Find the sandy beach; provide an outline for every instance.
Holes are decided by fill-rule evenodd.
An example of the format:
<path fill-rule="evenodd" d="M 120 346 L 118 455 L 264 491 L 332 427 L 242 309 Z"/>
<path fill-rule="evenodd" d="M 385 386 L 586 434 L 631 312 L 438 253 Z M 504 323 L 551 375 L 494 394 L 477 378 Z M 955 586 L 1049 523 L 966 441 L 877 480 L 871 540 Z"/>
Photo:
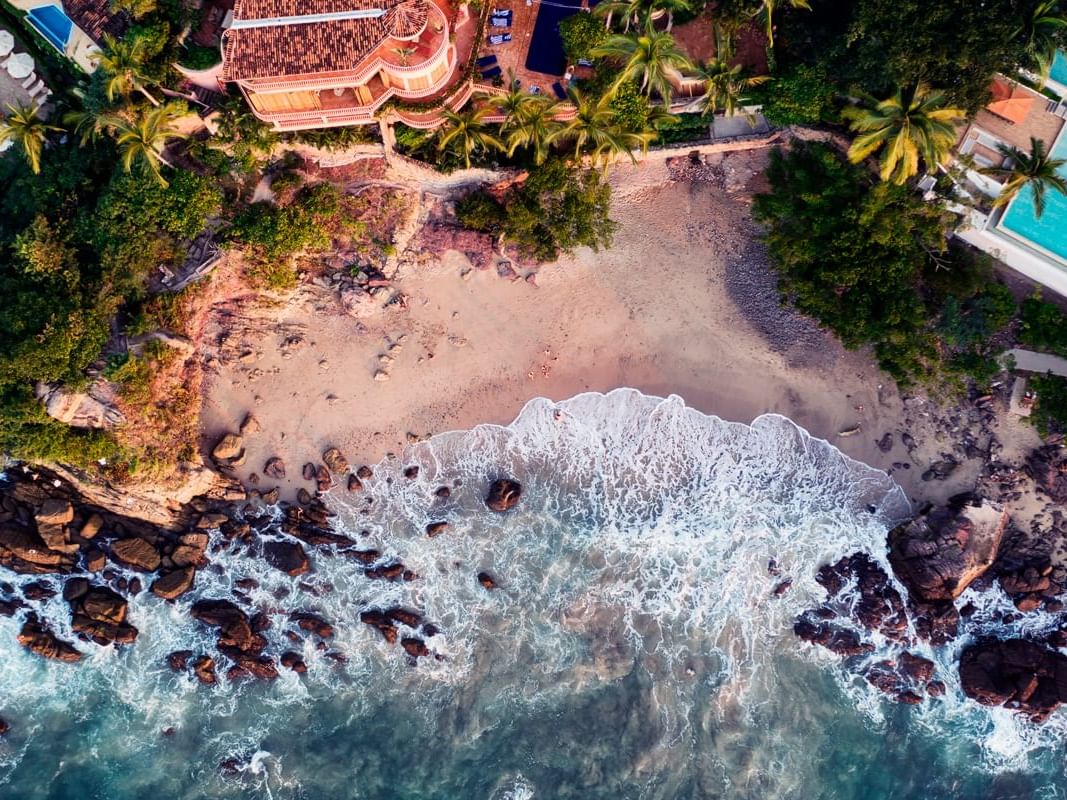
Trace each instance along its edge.
<path fill-rule="evenodd" d="M 407 309 L 392 306 L 376 317 L 358 320 L 346 315 L 329 292 L 309 286 L 265 320 L 243 325 L 229 318 L 228 339 L 206 381 L 202 423 L 204 454 L 226 432 L 235 431 L 248 411 L 258 419 L 262 431 L 246 438 L 247 460 L 235 473 L 242 481 L 261 471 L 267 458 L 280 455 L 288 468 L 281 492 L 290 498 L 301 485 L 300 466 L 331 446 L 340 447 L 352 463 L 373 463 L 418 437 L 484 423 L 509 423 L 531 397 L 562 399 L 583 392 L 629 386 L 654 395 L 680 394 L 690 406 L 729 420 L 747 422 L 768 411 L 782 414 L 861 461 L 890 471 L 915 501 L 937 500 L 970 486 L 983 460 L 967 457 L 957 436 L 970 420 L 919 397 L 905 398 L 864 353 L 850 353 L 808 321 L 779 306 L 774 280 L 749 213 L 752 194 L 760 189 L 766 150 L 715 156 L 679 179 L 660 158 L 612 172 L 617 236 L 610 251 L 584 251 L 538 270 L 535 281 L 502 279 L 494 269 L 471 271 L 463 255 L 449 251 L 426 267 L 403 269 L 394 285 L 408 297 Z M 1008 420 L 997 421 L 1005 457 L 1038 441 L 1031 430 Z M 929 465 L 947 456 L 962 463 L 948 480 L 921 480 Z M 374 380 L 384 354 L 389 380 Z M 905 430 L 914 438 L 909 452 L 900 436 Z"/>

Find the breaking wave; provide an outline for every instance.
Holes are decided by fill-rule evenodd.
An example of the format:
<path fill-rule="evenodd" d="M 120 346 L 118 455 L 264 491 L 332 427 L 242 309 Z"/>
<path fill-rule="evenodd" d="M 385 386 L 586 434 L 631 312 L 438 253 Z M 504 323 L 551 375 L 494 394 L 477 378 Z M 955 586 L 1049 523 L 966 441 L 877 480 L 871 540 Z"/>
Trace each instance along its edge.
<path fill-rule="evenodd" d="M 885 566 L 885 532 L 912 512 L 902 491 L 883 473 L 850 459 L 781 416 L 767 414 L 744 426 L 690 410 L 678 396 L 665 399 L 620 390 L 557 402 L 533 399 L 512 424 L 441 434 L 376 467 L 362 494 L 336 490 L 327 498 L 339 530 L 404 562 L 420 579 L 396 584 L 367 579 L 350 559 L 316 551 L 311 574 L 291 579 L 215 533 L 211 566 L 198 573 L 196 592 L 170 605 L 145 592 L 130 603 L 130 620 L 142 633 L 126 650 L 79 645 L 89 656 L 76 666 L 46 664 L 17 646 L 18 619 L 0 619 L 0 714 L 17 724 L 0 746 L 0 795 L 23 797 L 109 796 L 324 798 L 608 798 L 965 797 L 1064 796 L 1062 770 L 1048 750 L 1064 730 L 1057 716 L 1041 730 L 963 700 L 955 680 L 952 646 L 933 653 L 949 696 L 916 709 L 896 706 L 835 661 L 791 636 L 792 620 L 825 596 L 814 575 L 820 566 L 862 549 Z M 165 654 L 180 649 L 214 653 L 214 634 L 187 614 L 193 599 L 236 596 L 271 618 L 269 654 L 297 648 L 309 668 L 304 677 L 285 670 L 273 685 L 226 681 L 211 690 L 167 669 Z M 426 641 L 434 655 L 412 662 L 359 619 L 360 610 L 399 605 L 418 610 L 442 631 Z M 332 622 L 337 633 L 327 648 L 286 638 L 292 610 L 315 611 Z M 506 475 L 523 483 L 523 500 L 505 515 L 488 512 L 483 499 L 487 482 Z M 69 610 L 59 596 L 44 606 L 58 633 L 69 637 Z M 448 532 L 429 539 L 426 524 L 448 521 Z M 978 618 L 1001 599 L 977 596 Z M 488 592 L 475 576 L 490 574 L 498 587 Z"/>

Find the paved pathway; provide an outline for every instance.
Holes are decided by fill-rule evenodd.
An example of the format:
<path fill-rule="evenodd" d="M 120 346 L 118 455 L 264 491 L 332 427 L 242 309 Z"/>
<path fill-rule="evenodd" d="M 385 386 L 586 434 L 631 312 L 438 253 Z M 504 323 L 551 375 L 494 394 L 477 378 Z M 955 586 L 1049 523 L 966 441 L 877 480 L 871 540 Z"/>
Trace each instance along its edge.
<path fill-rule="evenodd" d="M 1067 359 L 1057 356 L 1016 348 L 1008 351 L 1002 355 L 1001 360 L 1010 357 L 1014 359 L 1015 370 L 1043 374 L 1050 372 L 1056 375 L 1067 377 Z"/>

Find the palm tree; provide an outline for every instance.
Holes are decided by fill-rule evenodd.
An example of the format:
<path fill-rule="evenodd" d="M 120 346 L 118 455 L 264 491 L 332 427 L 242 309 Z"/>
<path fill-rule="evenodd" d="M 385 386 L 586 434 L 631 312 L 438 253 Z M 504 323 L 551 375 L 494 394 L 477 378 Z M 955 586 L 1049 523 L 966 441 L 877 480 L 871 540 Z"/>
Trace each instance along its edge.
<path fill-rule="evenodd" d="M 774 16 L 778 9 L 783 5 L 794 8 L 807 10 L 811 10 L 809 0 L 761 0 L 761 3 L 755 14 L 763 24 L 769 47 L 774 48 Z"/>
<path fill-rule="evenodd" d="M 747 99 L 745 95 L 750 89 L 769 81 L 769 76 L 743 76 L 743 66 L 737 65 L 731 67 L 726 59 L 717 57 L 694 67 L 695 76 L 703 82 L 705 91 L 702 107 L 703 113 L 715 113 L 721 111 L 728 117 L 734 116 L 739 108 Z"/>
<path fill-rule="evenodd" d="M 644 152 L 655 135 L 654 131 L 628 131 L 615 121 L 609 95 L 595 100 L 586 97 L 577 89 L 572 87 L 569 92 L 570 99 L 577 111 L 575 118 L 560 128 L 552 137 L 551 141 L 573 141 L 575 158 L 588 146 L 592 162 L 596 164 L 602 162 L 605 167 L 625 154 L 636 164 L 636 157 L 633 151 L 639 149 Z"/>
<path fill-rule="evenodd" d="M 625 20 L 624 31 L 628 33 L 631 25 L 637 23 L 646 7 L 647 0 L 612 0 L 608 2 L 599 2 L 592 10 L 593 15 L 605 19 L 605 27 L 610 30 L 613 16 L 618 13 L 621 18 Z"/>
<path fill-rule="evenodd" d="M 64 114 L 63 121 L 73 133 L 79 137 L 80 143 L 83 147 L 91 141 L 95 141 L 112 125 L 115 115 L 109 112 L 101 110 L 84 110 L 80 111 L 71 111 Z"/>
<path fill-rule="evenodd" d="M 856 164 L 880 149 L 884 149 L 880 174 L 882 179 L 902 184 L 918 172 L 920 156 L 929 170 L 935 168 L 945 161 L 956 140 L 955 124 L 962 121 L 966 115 L 962 109 L 946 105 L 944 93 L 919 84 L 913 87 L 898 89 L 894 96 L 880 102 L 866 96 L 867 107 L 849 107 L 842 113 L 850 122 L 851 129 L 859 134 L 848 151 L 849 159 Z"/>
<path fill-rule="evenodd" d="M 1061 170 L 1067 163 L 1067 159 L 1051 159 L 1043 141 L 1034 137 L 1030 137 L 1030 154 L 1015 147 L 999 144 L 998 149 L 1007 159 L 1011 159 L 1011 166 L 992 167 L 981 169 L 983 173 L 1006 178 L 999 195 L 993 205 L 998 206 L 1005 205 L 1025 186 L 1031 186 L 1036 216 L 1039 218 L 1044 213 L 1046 191 L 1050 189 L 1067 196 L 1067 178 Z"/>
<path fill-rule="evenodd" d="M 1047 79 L 1062 35 L 1067 28 L 1067 16 L 1059 10 L 1059 0 L 1039 0 L 1016 34 L 1022 38 L 1025 50 L 1036 67 L 1043 83 Z"/>
<path fill-rule="evenodd" d="M 530 95 L 511 124 L 507 141 L 509 157 L 519 148 L 523 147 L 532 150 L 536 164 L 541 165 L 546 158 L 554 135 L 561 126 L 555 117 L 563 110 L 563 105 L 541 95 Z"/>
<path fill-rule="evenodd" d="M 592 50 L 593 56 L 616 59 L 626 63 L 615 82 L 614 88 L 628 80 L 639 80 L 640 89 L 649 97 L 655 91 L 661 98 L 665 106 L 669 107 L 672 90 L 671 78 L 681 71 L 692 67 L 690 60 L 680 50 L 671 34 L 655 30 L 649 19 L 642 34 L 611 35 L 599 46 Z"/>
<path fill-rule="evenodd" d="M 105 84 L 105 92 L 109 101 L 113 101 L 117 95 L 127 97 L 135 90 L 140 91 L 155 107 L 161 104 L 145 89 L 145 84 L 152 82 L 143 69 L 147 58 L 143 37 L 131 36 L 119 41 L 106 34 L 103 38 L 104 44 L 103 52 L 97 57 L 99 67 L 107 77 Z"/>
<path fill-rule="evenodd" d="M 470 156 L 477 150 L 503 150 L 503 144 L 489 129 L 485 119 L 497 110 L 490 105 L 485 105 L 479 108 L 459 113 L 447 108 L 442 111 L 447 125 L 439 132 L 438 150 L 442 151 L 455 144 L 463 156 L 466 169 L 470 167 Z"/>
<path fill-rule="evenodd" d="M 45 123 L 38 114 L 38 109 L 33 106 L 21 104 L 17 106 L 8 104 L 9 114 L 0 124 L 0 142 L 8 142 L 19 145 L 33 173 L 39 174 L 41 154 L 49 132 L 62 130 L 61 128 Z"/>
<path fill-rule="evenodd" d="M 105 127 L 113 131 L 123 166 L 127 172 L 131 172 L 134 162 L 139 163 L 142 171 L 153 176 L 163 186 L 169 185 L 161 174 L 160 165 L 173 167 L 164 157 L 163 152 L 168 140 L 185 136 L 173 128 L 174 119 L 178 116 L 179 110 L 172 106 L 162 106 L 150 110 L 130 121 L 121 116 L 110 116 L 102 123 Z"/>
<path fill-rule="evenodd" d="M 504 94 L 494 96 L 491 101 L 499 113 L 504 114 L 505 118 L 501 126 L 502 131 L 512 128 L 526 110 L 531 100 L 537 100 L 537 97 L 522 89 L 520 84 L 514 76 L 514 71 L 509 69 L 508 91 Z"/>
<path fill-rule="evenodd" d="M 691 10 L 692 6 L 691 0 L 648 0 L 648 10 L 649 16 L 660 11 L 666 11 L 667 15 L 667 22 L 666 31 L 669 32 L 673 29 L 673 16 L 675 12 L 683 12 Z"/>
<path fill-rule="evenodd" d="M 417 51 L 417 47 L 407 46 L 393 48 L 393 53 L 397 55 L 401 62 L 401 65 L 406 66 L 408 65 L 410 56 L 414 55 Z"/>

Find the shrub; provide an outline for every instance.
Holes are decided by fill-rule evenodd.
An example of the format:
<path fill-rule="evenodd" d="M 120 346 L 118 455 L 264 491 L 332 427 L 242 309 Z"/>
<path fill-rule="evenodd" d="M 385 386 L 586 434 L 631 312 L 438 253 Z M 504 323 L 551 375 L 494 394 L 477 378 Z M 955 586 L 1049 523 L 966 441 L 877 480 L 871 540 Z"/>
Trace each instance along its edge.
<path fill-rule="evenodd" d="M 1019 339 L 1023 344 L 1043 350 L 1050 351 L 1063 356 L 1067 356 L 1067 316 L 1055 305 L 1041 300 L 1039 294 L 1025 299 L 1021 306 L 1021 322 L 1019 330 Z"/>
<path fill-rule="evenodd" d="M 1031 420 L 1043 437 L 1067 430 L 1067 379 L 1049 374 L 1044 376 L 1036 376 L 1031 379 L 1030 386 L 1038 396 L 1031 415 Z"/>
<path fill-rule="evenodd" d="M 785 73 L 777 76 L 760 90 L 763 101 L 763 114 L 770 123 L 781 126 L 797 124 L 812 124 L 831 121 L 835 117 L 834 108 L 835 88 L 823 68 L 799 65 Z"/>
<path fill-rule="evenodd" d="M 559 30 L 563 45 L 564 52 L 569 62 L 573 64 L 581 59 L 589 59 L 591 51 L 602 43 L 608 34 L 604 24 L 589 13 L 577 13 L 563 20 L 559 25 Z"/>
<path fill-rule="evenodd" d="M 206 70 L 217 65 L 221 60 L 221 50 L 216 47 L 207 47 L 186 41 L 180 54 L 179 65 L 191 70 Z"/>

